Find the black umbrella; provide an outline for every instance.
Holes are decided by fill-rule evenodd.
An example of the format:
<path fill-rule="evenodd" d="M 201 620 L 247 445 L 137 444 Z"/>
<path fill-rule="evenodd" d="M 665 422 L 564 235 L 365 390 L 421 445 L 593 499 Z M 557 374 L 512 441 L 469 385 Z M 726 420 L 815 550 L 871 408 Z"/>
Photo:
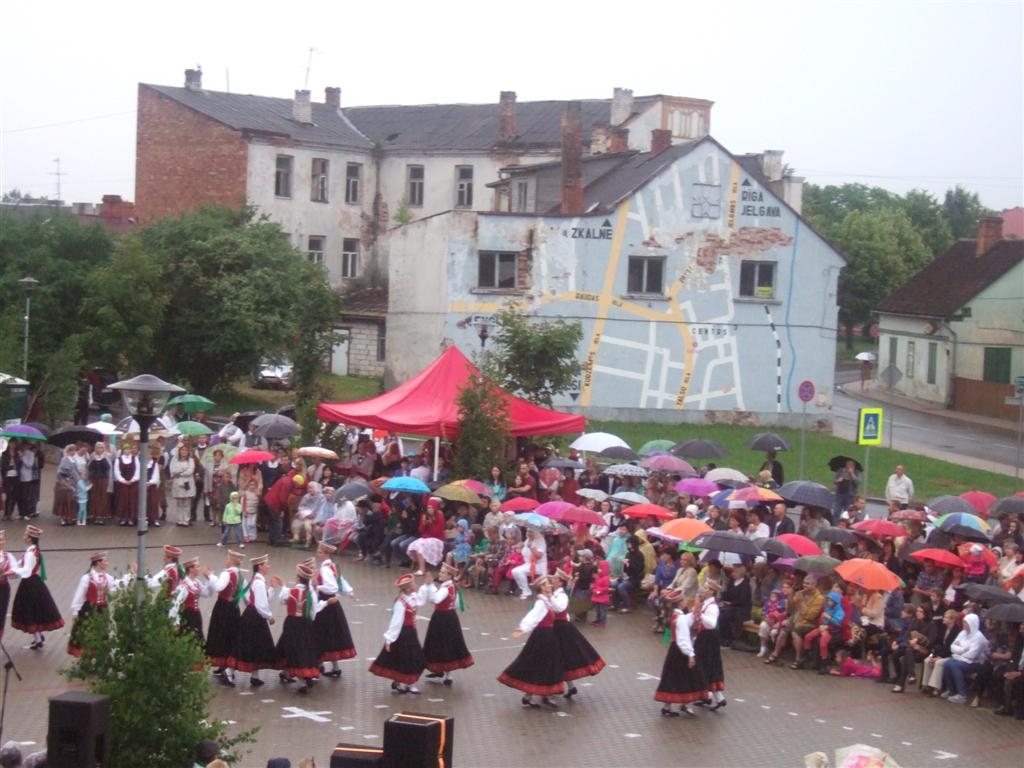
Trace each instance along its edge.
<path fill-rule="evenodd" d="M 1016 596 L 1002 588 L 992 585 L 968 583 L 955 588 L 961 591 L 971 599 L 977 602 L 988 604 L 1013 603 L 1024 605 Z"/>
<path fill-rule="evenodd" d="M 544 468 L 569 469 L 582 469 L 585 467 L 581 462 L 568 459 L 557 458 L 546 461 L 543 465 Z"/>
<path fill-rule="evenodd" d="M 679 457 L 687 457 L 701 459 L 725 458 L 730 455 L 728 451 L 713 441 L 701 439 L 694 439 L 678 443 L 669 449 L 669 453 Z"/>
<path fill-rule="evenodd" d="M 1018 599 L 1013 602 L 1000 603 L 995 605 L 987 610 L 984 615 L 984 618 L 1013 623 L 1024 623 L 1024 603 Z"/>
<path fill-rule="evenodd" d="M 991 513 L 1007 513 L 1011 514 L 1024 515 L 1024 497 L 1016 496 L 1011 496 L 1002 498 L 995 502 L 990 509 Z"/>
<path fill-rule="evenodd" d="M 933 499 L 927 502 L 926 506 L 934 513 L 941 515 L 956 513 L 963 513 L 977 516 L 977 510 L 965 499 L 958 496 L 945 495 Z"/>
<path fill-rule="evenodd" d="M 277 410 L 277 413 L 288 417 L 294 420 L 295 419 L 296 407 L 293 403 L 282 407 Z"/>
<path fill-rule="evenodd" d="M 800 556 L 794 549 L 784 542 L 774 538 L 757 538 L 753 540 L 761 549 L 765 553 L 784 558 L 796 558 Z"/>
<path fill-rule="evenodd" d="M 358 500 L 373 493 L 372 489 L 366 483 L 359 481 L 352 481 L 336 489 L 334 496 L 336 500 L 339 498 L 344 498 L 353 502 Z"/>
<path fill-rule="evenodd" d="M 264 411 L 248 411 L 239 413 L 233 420 L 233 423 L 241 429 L 243 430 L 247 430 L 249 423 L 259 416 L 263 415 Z"/>
<path fill-rule="evenodd" d="M 629 447 L 621 446 L 611 446 L 599 452 L 600 456 L 628 461 L 635 461 L 641 457 Z"/>
<path fill-rule="evenodd" d="M 704 549 L 735 553 L 741 555 L 757 556 L 761 550 L 753 541 L 742 535 L 723 531 L 713 531 L 698 536 L 690 543 L 694 546 Z"/>
<path fill-rule="evenodd" d="M 104 440 L 104 435 L 97 430 L 91 428 L 79 426 L 70 426 L 59 429 L 51 434 L 47 439 L 47 442 L 61 448 L 81 442 L 93 445 L 98 442 Z"/>
<path fill-rule="evenodd" d="M 827 509 L 831 509 L 834 502 L 834 494 L 821 484 L 809 481 L 793 481 L 783 485 L 776 492 L 788 502 Z"/>
<path fill-rule="evenodd" d="M 974 528 L 959 524 L 951 524 L 933 530 L 932 534 L 933 536 L 936 532 L 959 536 L 965 540 L 984 543 L 989 543 L 990 539 L 986 534 Z M 932 536 L 930 535 L 928 541 L 932 543 Z M 941 546 L 937 543 L 936 546 Z"/>
<path fill-rule="evenodd" d="M 789 451 L 790 449 L 786 440 L 780 436 L 769 432 L 755 434 L 746 444 L 748 448 L 752 450 L 768 452 Z"/>
<path fill-rule="evenodd" d="M 280 440 L 289 438 L 299 434 L 301 429 L 297 422 L 285 416 L 277 414 L 264 414 L 252 420 L 256 427 L 256 434 L 269 440 Z"/>
<path fill-rule="evenodd" d="M 857 537 L 854 531 L 836 526 L 828 526 L 818 530 L 812 537 L 815 542 L 829 542 L 838 543 L 844 545 L 852 544 L 857 541 Z"/>
<path fill-rule="evenodd" d="M 948 549 L 952 540 L 950 534 L 938 528 L 934 528 L 927 537 L 926 542 L 928 546 L 943 549 Z"/>
<path fill-rule="evenodd" d="M 828 465 L 831 471 L 837 472 L 845 466 L 848 461 L 853 461 L 858 472 L 862 472 L 863 470 L 861 463 L 851 457 L 840 455 L 830 458 Z"/>

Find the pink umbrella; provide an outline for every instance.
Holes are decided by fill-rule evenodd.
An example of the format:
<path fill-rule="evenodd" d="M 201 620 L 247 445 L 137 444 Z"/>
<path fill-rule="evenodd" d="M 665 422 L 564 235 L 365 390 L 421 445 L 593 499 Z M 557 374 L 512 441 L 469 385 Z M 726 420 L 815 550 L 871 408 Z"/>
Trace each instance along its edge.
<path fill-rule="evenodd" d="M 603 526 L 607 524 L 603 517 L 595 511 L 586 508 L 569 505 L 565 508 L 545 514 L 551 519 L 563 523 L 574 523 L 586 525 L 596 525 Z M 536 511 L 543 514 L 540 507 Z"/>
<path fill-rule="evenodd" d="M 533 510 L 537 513 L 553 519 L 558 519 L 554 516 L 562 511 L 576 506 L 566 501 L 550 501 L 539 505 Z"/>
<path fill-rule="evenodd" d="M 695 475 L 697 474 L 693 467 L 687 462 L 669 454 L 657 454 L 643 460 L 640 465 L 645 468 L 650 470 Z"/>
<path fill-rule="evenodd" d="M 821 549 L 814 541 L 807 537 L 799 534 L 781 534 L 776 538 L 780 541 L 788 545 L 801 556 L 811 556 L 823 554 Z"/>
<path fill-rule="evenodd" d="M 475 479 L 466 479 L 454 481 L 451 485 L 461 485 L 479 495 L 490 495 L 493 493 L 490 488 L 483 483 Z"/>
<path fill-rule="evenodd" d="M 698 477 L 684 479 L 675 484 L 674 490 L 679 493 L 685 493 L 691 496 L 700 497 L 709 496 L 719 491 L 720 487 L 717 483 Z"/>
<path fill-rule="evenodd" d="M 997 497 L 990 493 L 976 490 L 973 490 L 960 495 L 961 498 L 969 502 L 977 511 L 978 515 L 984 518 L 988 518 L 989 512 L 989 508 L 997 501 Z"/>
<path fill-rule="evenodd" d="M 503 502 L 500 508 L 502 511 L 525 512 L 534 510 L 540 505 L 537 500 L 526 497 L 516 497 Z"/>

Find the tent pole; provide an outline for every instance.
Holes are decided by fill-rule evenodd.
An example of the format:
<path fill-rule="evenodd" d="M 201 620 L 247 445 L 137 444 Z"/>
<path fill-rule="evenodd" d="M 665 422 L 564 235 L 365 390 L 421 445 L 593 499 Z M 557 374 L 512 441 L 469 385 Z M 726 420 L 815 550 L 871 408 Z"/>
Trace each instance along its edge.
<path fill-rule="evenodd" d="M 433 468 L 433 479 L 436 483 L 438 479 L 438 466 L 440 454 L 440 447 L 441 437 L 439 434 L 435 440 L 435 444 Z"/>

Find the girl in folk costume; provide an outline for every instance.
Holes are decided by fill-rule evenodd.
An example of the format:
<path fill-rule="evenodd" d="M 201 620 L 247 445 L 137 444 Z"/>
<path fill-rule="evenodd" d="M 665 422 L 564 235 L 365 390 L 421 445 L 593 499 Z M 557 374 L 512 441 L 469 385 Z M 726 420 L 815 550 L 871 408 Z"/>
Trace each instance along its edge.
<path fill-rule="evenodd" d="M 210 619 L 205 650 L 210 663 L 214 668 L 214 674 L 218 676 L 223 684 L 234 687 L 233 674 L 227 669 L 230 656 L 237 640 L 241 612 L 237 604 L 248 589 L 243 583 L 240 566 L 245 557 L 239 552 L 228 550 L 225 569 L 215 578 L 210 572 L 207 576 L 209 591 L 217 595 Z"/>
<path fill-rule="evenodd" d="M 664 592 L 662 596 L 665 601 L 674 605 L 666 631 L 669 633 L 670 644 L 664 662 L 654 699 L 664 704 L 661 710 L 662 716 L 677 717 L 681 714 L 672 709 L 672 704 L 679 704 L 681 712 L 690 717 L 695 717 L 693 703 L 703 701 L 706 694 L 701 673 L 697 666 L 697 660 L 692 639 L 692 631 L 696 614 L 685 612 L 680 604 L 686 593 L 681 588 Z"/>
<path fill-rule="evenodd" d="M 165 585 L 167 597 L 173 598 L 184 572 L 179 562 L 181 556 L 183 552 L 179 547 L 172 545 L 164 545 L 163 550 L 164 563 L 160 572 L 155 575 L 146 577 L 148 587 L 152 589 L 158 588 L 162 581 Z"/>
<path fill-rule="evenodd" d="M 466 645 L 456 609 L 461 600 L 456 584 L 460 572 L 451 562 L 444 562 L 439 570 L 440 585 L 430 581 L 427 587 L 427 598 L 435 607 L 429 623 L 424 642 L 423 649 L 426 666 L 430 673 L 426 678 L 449 686 L 453 684 L 450 673 L 455 670 L 468 668 L 475 663 Z"/>
<path fill-rule="evenodd" d="M 172 596 L 172 604 L 168 613 L 169 618 L 177 625 L 180 633 L 190 632 L 194 634 L 200 645 L 204 645 L 202 618 L 199 606 L 199 598 L 209 596 L 211 592 L 207 581 L 200 578 L 199 556 L 190 559 L 184 563 L 185 574 L 179 582 Z M 208 579 L 211 572 L 208 568 L 205 575 Z"/>
<path fill-rule="evenodd" d="M 162 451 L 158 444 L 154 444 L 149 447 L 149 456 L 147 460 L 147 483 L 146 487 L 147 499 L 147 520 L 149 524 L 160 528 L 160 502 L 162 497 L 161 466 Z"/>
<path fill-rule="evenodd" d="M 90 568 L 80 579 L 72 601 L 71 610 L 74 620 L 67 648 L 67 653 L 78 658 L 83 652 L 83 633 L 85 621 L 92 613 L 107 615 L 109 595 L 130 584 L 135 575 L 136 569 L 135 563 L 130 564 L 130 572 L 123 575 L 119 580 L 107 574 L 108 561 L 106 552 L 97 552 L 90 557 Z"/>
<path fill-rule="evenodd" d="M 18 566 L 10 570 L 21 579 L 13 604 L 11 615 L 11 623 L 13 627 L 34 636 L 30 649 L 42 650 L 44 642 L 44 632 L 57 630 L 64 626 L 64 622 L 45 583 L 46 577 L 46 569 L 38 543 L 43 531 L 30 523 L 26 528 L 24 539 L 28 546 Z"/>
<path fill-rule="evenodd" d="M 138 507 L 138 488 L 137 484 L 140 476 L 140 466 L 138 458 L 135 454 L 135 445 L 131 442 L 125 442 L 118 457 L 114 462 L 113 470 L 114 484 L 114 510 L 120 526 L 135 525 L 137 521 Z"/>
<path fill-rule="evenodd" d="M 88 502 L 88 518 L 94 525 L 104 525 L 111 516 L 112 469 L 110 460 L 108 456 L 106 443 L 98 442 L 88 463 L 86 475 L 90 484 Z"/>
<path fill-rule="evenodd" d="M 13 571 L 18 565 L 17 557 L 6 551 L 5 531 L 0 530 L 0 639 L 2 639 L 6 623 L 11 591 L 9 580 L 17 575 Z"/>
<path fill-rule="evenodd" d="M 418 694 L 420 690 L 414 686 L 425 667 L 424 655 L 418 639 L 415 623 L 417 608 L 425 603 L 425 588 L 417 592 L 413 574 L 404 574 L 394 582 L 400 591 L 393 606 L 390 624 L 384 634 L 384 646 L 370 667 L 370 673 L 393 680 L 391 687 L 393 692 Z M 432 577 L 428 574 L 428 584 Z"/>
<path fill-rule="evenodd" d="M 531 610 L 521 621 L 511 637 L 515 639 L 530 631 L 530 637 L 515 660 L 498 677 L 499 682 L 523 692 L 522 703 L 524 707 L 540 708 L 541 704 L 534 702 L 534 696 L 541 696 L 543 704 L 553 709 L 558 709 L 558 705 L 548 697 L 562 693 L 564 686 L 563 661 L 553 626 L 555 613 L 551 600 L 552 590 L 550 578 L 543 574 L 529 586 L 539 592 Z"/>
<path fill-rule="evenodd" d="M 317 613 L 314 623 L 321 671 L 325 676 L 336 678 L 341 676 L 340 661 L 356 656 L 356 652 L 344 611 L 339 600 L 330 601 L 343 593 L 355 600 L 353 588 L 341 575 L 331 556 L 337 549 L 333 546 L 322 541 L 318 547 L 316 555 L 316 574 L 314 586 L 320 600 L 328 603 L 325 608 Z M 332 668 L 327 670 L 328 662 Z"/>
<path fill-rule="evenodd" d="M 270 605 L 275 590 L 267 584 L 267 575 L 269 571 L 269 554 L 249 559 L 254 572 L 246 596 L 247 605 L 240 618 L 236 643 L 228 665 L 236 670 L 250 673 L 250 686 L 261 687 L 264 683 L 259 677 L 259 670 L 264 669 L 276 669 L 278 665 L 278 658 L 270 628 L 275 623 Z"/>
<path fill-rule="evenodd" d="M 718 633 L 719 611 L 717 596 L 721 590 L 721 586 L 715 579 L 708 577 L 703 584 L 693 607 L 695 615 L 693 622 L 696 636 L 693 645 L 704 688 L 707 692 L 707 700 L 699 703 L 708 705 L 712 711 L 726 706 L 724 675 Z"/>
<path fill-rule="evenodd" d="M 286 606 L 287 614 L 282 632 L 276 647 L 279 663 L 284 668 L 280 674 L 282 682 L 289 683 L 300 677 L 305 684 L 297 690 L 299 694 L 306 694 L 320 674 L 318 662 L 318 646 L 314 622 L 314 618 L 330 604 L 338 604 L 337 594 L 326 601 L 320 600 L 310 582 L 315 574 L 315 566 L 304 562 L 297 566 L 298 583 L 290 589 L 281 589 L 280 602 Z M 274 577 L 275 586 L 283 587 L 283 581 L 278 577 Z"/>
<path fill-rule="evenodd" d="M 579 692 L 573 682 L 583 677 L 596 675 L 605 667 L 605 663 L 598 653 L 569 618 L 569 596 L 566 591 L 571 580 L 571 575 L 558 568 L 554 575 L 555 587 L 552 593 L 551 604 L 555 612 L 553 627 L 563 662 L 563 679 L 566 684 L 565 698 L 569 700 Z"/>

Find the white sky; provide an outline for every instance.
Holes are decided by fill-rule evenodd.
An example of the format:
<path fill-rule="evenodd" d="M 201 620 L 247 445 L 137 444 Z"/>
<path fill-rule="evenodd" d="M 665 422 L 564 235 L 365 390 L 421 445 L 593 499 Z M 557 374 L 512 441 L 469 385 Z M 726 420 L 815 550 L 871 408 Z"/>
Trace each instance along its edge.
<path fill-rule="evenodd" d="M 134 197 L 135 106 L 138 82 L 183 86 L 185 68 L 202 64 L 205 88 L 243 93 L 287 97 L 304 86 L 309 47 L 315 48 L 308 85 L 319 102 L 325 86 L 341 86 L 343 105 L 467 102 L 495 103 L 501 90 L 515 90 L 520 100 L 610 97 L 614 86 L 629 87 L 638 95 L 658 92 L 713 100 L 711 134 L 735 153 L 783 148 L 785 161 L 814 184 L 860 182 L 904 192 L 917 186 L 938 196 L 958 182 L 979 193 L 984 204 L 997 210 L 1024 204 L 1024 15 L 1022 2 L 834 2 L 830 0 L 692 3 L 560 0 L 389 2 L 182 0 L 176 3 L 55 1 L 47 3 L 5 2 L 0 12 L 0 188 L 56 197 L 59 156 L 63 200 L 97 202 L 105 192 Z"/>

